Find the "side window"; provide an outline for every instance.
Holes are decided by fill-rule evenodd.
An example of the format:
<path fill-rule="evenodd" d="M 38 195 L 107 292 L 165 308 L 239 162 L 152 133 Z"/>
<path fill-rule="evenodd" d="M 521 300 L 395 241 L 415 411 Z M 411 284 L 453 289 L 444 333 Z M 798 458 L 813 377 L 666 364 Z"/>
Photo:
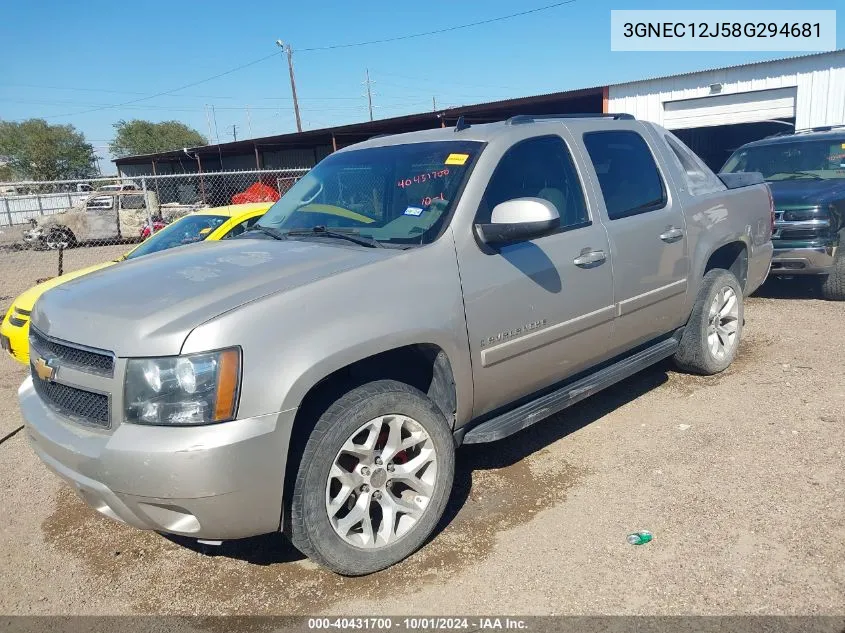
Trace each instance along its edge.
<path fill-rule="evenodd" d="M 670 134 L 666 134 L 665 140 L 677 159 L 685 178 L 687 189 L 691 195 L 698 195 L 722 190 L 726 188 L 716 176 L 706 168 L 680 140 Z"/>
<path fill-rule="evenodd" d="M 613 220 L 663 208 L 667 203 L 666 191 L 652 154 L 643 138 L 636 132 L 623 130 L 612 131 L 589 132 L 584 135 L 584 143 L 595 168 L 608 213 L 609 219 Z"/>
<path fill-rule="evenodd" d="M 262 216 L 257 216 L 246 220 L 236 225 L 231 229 L 220 239 L 229 239 L 243 233 L 254 225 Z"/>
<path fill-rule="evenodd" d="M 522 197 L 536 197 L 545 199 L 554 204 L 560 214 L 562 227 L 575 227 L 589 222 L 583 191 L 571 156 L 563 139 L 557 136 L 544 136 L 524 140 L 511 147 L 504 155 L 496 168 L 484 194 L 476 219 L 477 223 L 489 223 L 493 208 L 499 203 Z"/>

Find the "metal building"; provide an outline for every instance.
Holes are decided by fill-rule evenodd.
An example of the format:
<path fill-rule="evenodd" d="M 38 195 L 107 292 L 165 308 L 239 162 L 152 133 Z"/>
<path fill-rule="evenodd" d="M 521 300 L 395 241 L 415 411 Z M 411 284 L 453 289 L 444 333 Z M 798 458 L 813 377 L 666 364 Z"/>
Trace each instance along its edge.
<path fill-rule="evenodd" d="M 835 51 L 604 86 L 510 99 L 327 128 L 192 148 L 142 156 L 125 157 L 114 161 L 123 176 L 243 169 L 310 167 L 336 149 L 382 134 L 391 134 L 451 125 L 462 115 L 469 122 L 502 120 L 517 114 L 544 114 L 578 112 L 627 112 L 639 118 L 656 122 L 672 130 L 703 158 L 711 168 L 718 170 L 734 149 L 747 142 L 785 131 L 823 126 L 845 124 L 845 50 Z"/>
<path fill-rule="evenodd" d="M 732 151 L 744 143 L 783 131 L 845 124 L 845 49 L 831 52 L 702 71 L 608 86 L 608 112 L 628 112 L 640 119 L 653 121 L 673 131 L 689 145 L 714 169 L 720 168 Z"/>
<path fill-rule="evenodd" d="M 454 107 L 439 110 L 327 128 L 244 140 L 146 155 L 120 158 L 114 161 L 121 175 L 128 177 L 177 173 L 211 172 L 224 170 L 283 169 L 310 167 L 333 151 L 378 135 L 400 133 L 455 125 L 458 118 L 463 117 L 470 122 L 499 121 L 517 114 L 552 114 L 572 112 L 600 112 L 606 99 L 606 88 L 598 87 L 502 100 L 494 102 Z"/>

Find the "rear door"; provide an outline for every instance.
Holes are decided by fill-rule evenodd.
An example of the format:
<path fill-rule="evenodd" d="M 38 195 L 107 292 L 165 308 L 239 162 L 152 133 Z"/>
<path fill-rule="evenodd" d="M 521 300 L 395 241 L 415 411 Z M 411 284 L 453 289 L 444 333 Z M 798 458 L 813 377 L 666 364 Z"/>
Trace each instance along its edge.
<path fill-rule="evenodd" d="M 687 249 L 685 218 L 680 203 L 670 192 L 660 158 L 653 153 L 637 129 L 613 129 L 583 133 L 583 142 L 601 194 L 613 261 L 613 281 L 617 320 L 614 331 L 613 352 L 620 352 L 670 331 L 677 326 L 684 310 L 690 264 Z"/>
<path fill-rule="evenodd" d="M 487 223 L 496 204 L 517 198 L 540 197 L 554 204 L 561 217 L 561 229 L 537 239 L 491 248 L 477 241 L 467 241 L 458 253 L 474 374 L 474 415 L 481 415 L 568 377 L 600 359 L 610 345 L 614 317 L 612 279 L 608 238 L 585 192 L 564 136 L 553 134 L 522 139 L 504 151 L 490 179 L 475 218 L 475 223 Z"/>

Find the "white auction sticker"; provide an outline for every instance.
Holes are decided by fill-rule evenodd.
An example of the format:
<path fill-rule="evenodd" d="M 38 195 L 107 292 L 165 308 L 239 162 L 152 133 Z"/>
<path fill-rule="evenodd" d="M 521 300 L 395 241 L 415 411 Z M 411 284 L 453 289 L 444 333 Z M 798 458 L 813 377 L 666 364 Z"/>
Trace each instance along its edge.
<path fill-rule="evenodd" d="M 836 49 L 836 10 L 611 10 L 611 51 L 831 51 Z"/>

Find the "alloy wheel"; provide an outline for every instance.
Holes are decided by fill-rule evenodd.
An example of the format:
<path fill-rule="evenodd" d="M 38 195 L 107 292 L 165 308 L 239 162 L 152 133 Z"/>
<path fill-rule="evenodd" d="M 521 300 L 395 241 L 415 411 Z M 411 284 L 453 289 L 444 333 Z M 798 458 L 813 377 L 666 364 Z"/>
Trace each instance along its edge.
<path fill-rule="evenodd" d="M 722 360 L 733 351 L 737 344 L 737 338 L 739 311 L 739 300 L 734 289 L 728 286 L 723 286 L 715 296 L 710 306 L 707 339 L 709 349 L 714 358 Z"/>
<path fill-rule="evenodd" d="M 334 531 L 347 543 L 360 548 L 379 548 L 391 545 L 408 533 L 419 520 L 430 503 L 437 476 L 437 457 L 433 441 L 423 426 L 410 417 L 398 414 L 379 416 L 358 428 L 345 442 L 335 458 L 327 480 L 325 503 L 327 513 Z"/>

